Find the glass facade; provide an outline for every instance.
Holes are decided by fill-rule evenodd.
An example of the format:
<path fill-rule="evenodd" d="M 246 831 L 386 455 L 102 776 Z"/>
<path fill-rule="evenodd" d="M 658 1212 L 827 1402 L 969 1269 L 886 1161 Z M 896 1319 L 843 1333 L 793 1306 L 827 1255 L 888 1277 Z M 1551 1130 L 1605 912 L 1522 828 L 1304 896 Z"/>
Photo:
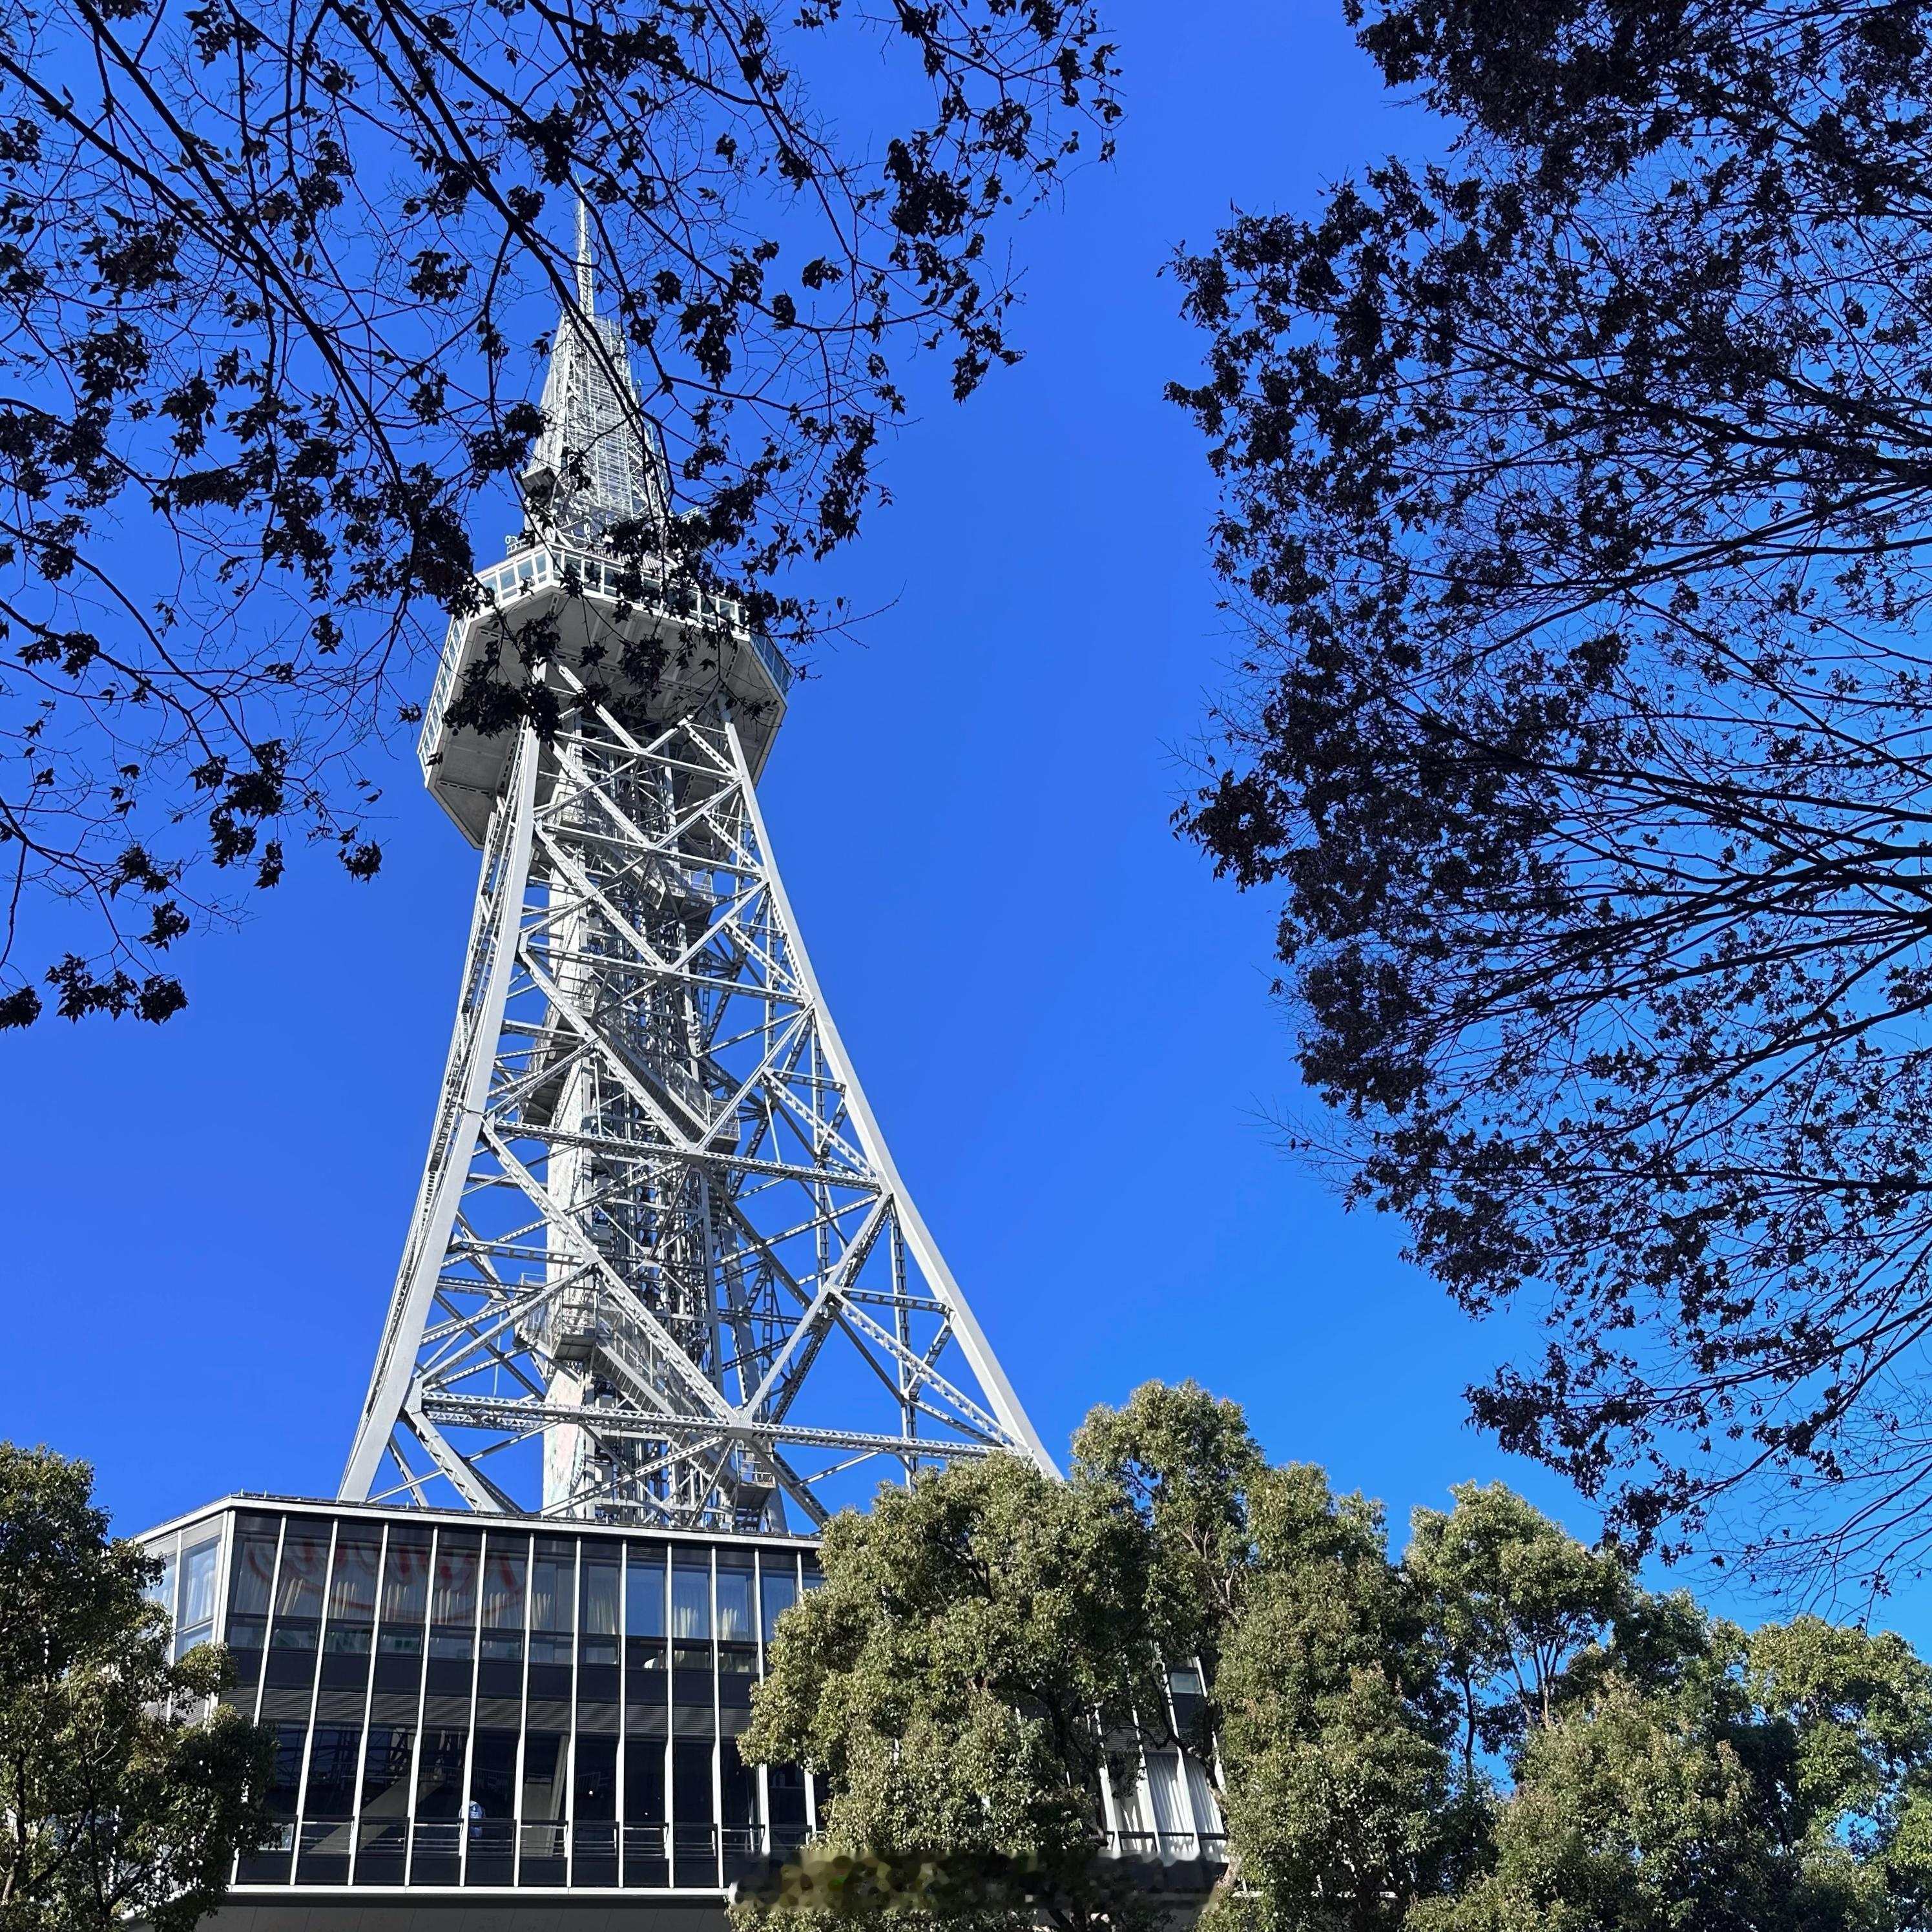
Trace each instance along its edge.
<path fill-rule="evenodd" d="M 797 1768 L 748 1766 L 737 1750 L 776 1618 L 818 1575 L 812 1546 L 788 1539 L 674 1536 L 328 1506 L 233 1501 L 142 1539 L 164 1566 L 154 1594 L 176 1621 L 177 1650 L 218 1636 L 230 1647 L 238 1680 L 226 1696 L 274 1732 L 273 1807 L 282 1830 L 274 1848 L 240 1862 L 237 1886 L 638 1889 L 717 1893 L 760 1855 L 794 1847 L 814 1829 L 818 1793 Z"/>

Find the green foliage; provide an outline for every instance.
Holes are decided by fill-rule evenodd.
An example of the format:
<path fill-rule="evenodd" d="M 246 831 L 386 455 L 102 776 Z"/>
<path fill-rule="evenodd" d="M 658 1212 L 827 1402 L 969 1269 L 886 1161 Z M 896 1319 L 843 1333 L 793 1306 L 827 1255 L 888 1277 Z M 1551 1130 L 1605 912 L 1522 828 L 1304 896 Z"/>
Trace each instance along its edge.
<path fill-rule="evenodd" d="M 836 1851 L 889 1858 L 1021 1858 L 1039 1871 L 1041 1909 L 1066 1927 L 1118 1922 L 1122 1909 L 1094 1868 L 1100 1770 L 1107 1750 L 1099 1713 L 1156 1703 L 1160 1659 L 1146 1640 L 1150 1550 L 1138 1520 L 1115 1492 L 1089 1482 L 1061 1485 L 1013 1458 L 994 1457 L 881 1492 L 870 1515 L 841 1514 L 828 1528 L 822 1555 L 826 1582 L 784 1615 L 772 1664 L 741 1747 L 750 1759 L 799 1760 L 827 1774 L 836 1795 L 830 1839 Z M 992 1924 L 1024 1922 L 997 1905 L 965 1916 Z"/>
<path fill-rule="evenodd" d="M 208 1702 L 222 1688 L 226 1660 L 216 1648 L 204 1646 L 173 1664 L 167 1619 L 142 1595 L 158 1567 L 130 1544 L 108 1539 L 106 1515 L 91 1503 L 92 1472 L 54 1454 L 0 1444 L 0 1932 L 106 1932 L 137 1916 L 159 1932 L 185 1932 L 222 1897 L 235 1854 L 260 1840 L 270 1769 L 266 1738 L 230 1707 Z"/>
<path fill-rule="evenodd" d="M 1498 1752 L 1519 1742 L 1531 1721 L 1548 1722 L 1565 1668 L 1584 1648 L 1598 1643 L 1634 1595 L 1624 1570 L 1612 1554 L 1587 1551 L 1527 1502 L 1500 1484 L 1454 1486 L 1454 1509 L 1448 1514 L 1418 1509 L 1404 1567 L 1430 1595 L 1432 1624 L 1462 1715 L 1466 1775 L 1472 1775 L 1477 1748 Z"/>
<path fill-rule="evenodd" d="M 1463 1828 L 1447 1744 L 1450 1726 L 1427 1616 L 1429 1598 L 1388 1560 L 1381 1510 L 1358 1496 L 1334 1497 L 1319 1469 L 1295 1466 L 1264 1473 L 1251 1498 L 1256 1531 L 1246 1607 L 1230 1637 L 1216 1689 L 1223 1714 L 1224 1811 L 1241 1876 L 1257 1895 L 1252 1908 L 1269 1927 L 1400 1927 L 1410 1901 L 1440 1883 Z"/>
<path fill-rule="evenodd" d="M 1131 1778 L 1135 1750 L 1120 1720 L 1131 1707 L 1159 1745 L 1161 1662 L 1186 1634 L 1211 1637 L 1212 1768 L 1228 1834 L 1229 1871 L 1207 1906 L 1208 1932 L 1899 1932 L 1932 1922 L 1932 1671 L 1899 1639 L 1804 1617 L 1748 1633 L 1640 1585 L 1614 1551 L 1588 1549 L 1501 1485 L 1457 1485 L 1448 1511 L 1418 1510 L 1408 1551 L 1392 1559 L 1379 1507 L 1333 1491 L 1318 1468 L 1265 1464 L 1238 1408 L 1196 1388 L 1149 1385 L 1083 1426 L 1068 1484 L 1004 1458 L 925 1476 L 827 1534 L 824 1586 L 784 1616 L 745 1748 L 826 1773 L 832 1794 L 828 1841 L 740 1900 L 737 1920 L 914 1918 L 979 1932 L 1014 1932 L 1040 1915 L 1062 1928 L 1138 1927 L 1152 1912 L 1121 1864 L 1097 1856 L 1100 1773 Z"/>
<path fill-rule="evenodd" d="M 1526 1736 L 1511 1794 L 1496 1808 L 1494 1864 L 1465 1891 L 1418 1914 L 1418 1932 L 1512 1932 L 1514 1928 L 1637 1928 L 1682 1923 L 1728 1932 L 1901 1928 L 1922 1924 L 1922 1817 L 1932 1789 L 1932 1674 L 1900 1640 L 1802 1618 L 1748 1636 L 1722 1622 L 1703 1624 L 1673 1682 L 1645 1684 L 1633 1672 L 1612 1668 Z"/>
<path fill-rule="evenodd" d="M 1150 1613 L 1171 1655 L 1215 1657 L 1224 1628 L 1238 1611 L 1252 1547 L 1248 1497 L 1266 1465 L 1238 1403 L 1218 1400 L 1189 1381 L 1175 1387 L 1149 1382 L 1135 1391 L 1124 1408 L 1095 1408 L 1073 1438 L 1075 1474 L 1120 1490 L 1152 1534 L 1156 1600 Z"/>

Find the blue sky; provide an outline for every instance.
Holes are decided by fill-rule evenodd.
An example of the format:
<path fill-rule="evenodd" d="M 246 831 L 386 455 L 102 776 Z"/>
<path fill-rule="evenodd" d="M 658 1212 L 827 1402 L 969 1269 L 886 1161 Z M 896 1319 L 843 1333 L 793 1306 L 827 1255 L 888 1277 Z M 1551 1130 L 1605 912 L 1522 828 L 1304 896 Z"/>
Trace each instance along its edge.
<path fill-rule="evenodd" d="M 1396 1525 L 1459 1478 L 1504 1476 L 1586 1534 L 1591 1513 L 1545 1475 L 1505 1458 L 1463 1424 L 1460 1392 L 1498 1347 L 1400 1259 L 1393 1226 L 1342 1209 L 1324 1184 L 1280 1152 L 1268 1115 L 1298 1099 L 1284 1018 L 1268 996 L 1271 906 L 1235 896 L 1169 828 L 1190 748 L 1234 653 L 1205 557 L 1213 492 L 1197 433 L 1160 395 L 1198 356 L 1162 266 L 1176 243 L 1204 244 L 1231 207 L 1310 207 L 1323 185 L 1428 130 L 1382 95 L 1330 0 L 1179 8 L 1114 4 L 1129 115 L 1116 166 L 1089 171 L 1023 228 L 1025 359 L 962 409 L 943 404 L 907 434 L 890 465 L 897 500 L 839 570 L 839 587 L 883 614 L 799 689 L 762 789 L 773 839 L 828 996 L 906 1177 L 1035 1420 L 1058 1452 L 1089 1405 L 1184 1374 L 1244 1402 L 1266 1447 L 1384 1499 Z M 361 1399 L 426 1139 L 465 934 L 475 859 L 428 799 L 401 746 L 388 771 L 382 877 L 358 886 L 320 860 L 296 868 L 244 929 L 184 950 L 191 1007 L 161 1030 L 50 1022 L 0 1040 L 0 1198 L 7 1208 L 8 1346 L 0 1356 L 0 1433 L 91 1457 L 119 1526 L 131 1530 L 230 1490 L 332 1492 Z"/>

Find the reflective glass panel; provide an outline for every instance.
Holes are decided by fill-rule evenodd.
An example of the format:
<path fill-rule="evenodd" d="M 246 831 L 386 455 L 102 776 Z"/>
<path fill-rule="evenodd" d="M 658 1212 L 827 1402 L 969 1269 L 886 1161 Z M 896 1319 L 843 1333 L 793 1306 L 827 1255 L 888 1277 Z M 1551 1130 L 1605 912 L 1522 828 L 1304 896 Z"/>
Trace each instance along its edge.
<path fill-rule="evenodd" d="M 722 1822 L 729 1826 L 748 1826 L 756 1820 L 756 1768 L 742 1761 L 736 1737 L 727 1737 L 720 1741 L 720 1791 Z"/>
<path fill-rule="evenodd" d="M 431 1620 L 440 1624 L 472 1624 L 476 1616 L 477 1580 L 480 1552 L 478 1540 L 475 1536 L 443 1532 L 438 1538 L 435 1564 Z"/>
<path fill-rule="evenodd" d="M 182 1561 L 180 1602 L 178 1624 L 184 1630 L 211 1625 L 214 1618 L 218 1541 L 212 1538 L 184 1551 Z"/>
<path fill-rule="evenodd" d="M 569 1632 L 573 1628 L 573 1599 L 575 1587 L 574 1552 L 540 1542 L 532 1570 L 531 1628 L 538 1631 Z"/>
<path fill-rule="evenodd" d="M 332 1619 L 373 1622 L 375 1610 L 379 1544 L 376 1537 L 345 1533 L 338 1538 L 332 1575 L 328 1613 Z"/>
<path fill-rule="evenodd" d="M 714 1797 L 712 1780 L 713 1748 L 709 1740 L 679 1739 L 674 1743 L 674 1798 L 676 1823 L 680 1826 L 714 1822 Z"/>
<path fill-rule="evenodd" d="M 478 1731 L 475 1740 L 471 1772 L 470 1815 L 472 1819 L 507 1820 L 514 1816 L 514 1784 L 518 1738 L 514 1731 Z"/>
<path fill-rule="evenodd" d="M 624 1814 L 627 1821 L 634 1823 L 662 1822 L 665 1816 L 665 1744 L 662 1739 L 632 1739 L 627 1742 L 625 1754 Z"/>
<path fill-rule="evenodd" d="M 482 1623 L 486 1630 L 522 1630 L 524 1620 L 526 1542 L 501 1543 L 494 1538 L 482 1571 Z"/>
<path fill-rule="evenodd" d="M 418 1654 L 422 1648 L 422 1629 L 427 1612 L 429 1577 L 429 1554 L 427 1541 L 410 1539 L 405 1532 L 392 1529 L 384 1563 L 381 1600 L 382 1624 L 378 1640 L 379 1649 L 392 1654 Z"/>
<path fill-rule="evenodd" d="M 430 1651 L 434 1658 L 466 1661 L 472 1657 L 481 1551 L 478 1539 L 472 1534 L 438 1533 L 431 1592 L 432 1631 Z"/>
<path fill-rule="evenodd" d="M 296 1814 L 306 1732 L 304 1725 L 284 1724 L 276 1727 L 274 1766 L 266 1802 L 272 1814 L 278 1817 L 292 1818 Z"/>
<path fill-rule="evenodd" d="M 614 1737 L 578 1737 L 575 1746 L 573 1814 L 578 1821 L 611 1821 L 616 1818 L 617 1740 Z"/>
<path fill-rule="evenodd" d="M 626 1604 L 626 1630 L 629 1636 L 661 1638 L 666 1635 L 664 1562 L 662 1550 L 632 1550 L 628 1558 Z"/>
<path fill-rule="evenodd" d="M 531 1568 L 531 1657 L 533 1663 L 566 1664 L 571 1660 L 576 1586 L 574 1545 L 539 1538 Z"/>
<path fill-rule="evenodd" d="M 580 1571 L 581 1633 L 584 1660 L 587 1662 L 615 1661 L 618 1620 L 620 1571 L 615 1556 L 596 1553 L 586 1547 Z"/>
<path fill-rule="evenodd" d="M 370 1731 L 363 1768 L 362 1809 L 365 1817 L 395 1817 L 407 1814 L 414 1732 L 410 1729 L 376 1727 Z"/>
<path fill-rule="evenodd" d="M 426 1730 L 423 1734 L 417 1779 L 416 1815 L 424 1819 L 450 1820 L 460 1816 L 466 1733 L 458 1730 Z"/>
<path fill-rule="evenodd" d="M 310 1748 L 304 1815 L 311 1819 L 340 1820 L 352 1815 L 361 1734 L 357 1730 L 322 1727 L 315 1731 Z"/>
<path fill-rule="evenodd" d="M 763 1559 L 760 1582 L 763 1600 L 764 1631 L 767 1645 L 775 1640 L 778 1616 L 797 1599 L 796 1579 L 789 1567 L 782 1570 L 770 1567 L 771 1558 Z"/>
<path fill-rule="evenodd" d="M 716 1579 L 717 1636 L 722 1642 L 750 1642 L 754 1636 L 752 1604 L 753 1579 L 749 1571 L 725 1568 L 721 1562 Z"/>
<path fill-rule="evenodd" d="M 522 1816 L 526 1822 L 554 1821 L 565 1817 L 567 1785 L 564 1774 L 566 1738 L 557 1733 L 531 1732 L 525 1739 Z"/>
<path fill-rule="evenodd" d="M 253 1617 L 266 1616 L 269 1608 L 278 1540 L 272 1526 L 254 1527 L 244 1522 L 238 1530 L 234 1545 L 230 1588 L 230 1609 L 236 1615 Z"/>
<path fill-rule="evenodd" d="M 673 1635 L 679 1638 L 707 1638 L 710 1634 L 710 1579 L 708 1564 L 700 1565 L 681 1558 L 674 1565 L 672 1594 Z"/>
<path fill-rule="evenodd" d="M 147 1600 L 160 1607 L 172 1623 L 174 1618 L 177 1563 L 175 1554 L 171 1550 L 160 1555 L 159 1574 L 146 1586 L 143 1594 Z"/>
<path fill-rule="evenodd" d="M 429 1564 L 427 1539 L 417 1540 L 401 1529 L 391 1530 L 383 1572 L 382 1616 L 383 1622 L 420 1625 L 426 1615 Z"/>
<path fill-rule="evenodd" d="M 320 1619 L 322 1610 L 324 1580 L 328 1561 L 329 1539 L 327 1528 L 291 1522 L 284 1536 L 276 1596 L 276 1612 L 278 1617 Z"/>

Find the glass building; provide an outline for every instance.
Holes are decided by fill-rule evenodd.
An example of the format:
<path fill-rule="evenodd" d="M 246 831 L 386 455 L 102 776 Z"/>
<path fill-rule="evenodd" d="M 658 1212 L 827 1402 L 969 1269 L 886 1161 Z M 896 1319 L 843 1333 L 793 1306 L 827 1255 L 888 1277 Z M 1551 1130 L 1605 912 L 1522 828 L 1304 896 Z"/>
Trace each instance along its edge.
<path fill-rule="evenodd" d="M 796 1539 L 578 1530 L 542 1522 L 242 1497 L 227 1498 L 140 1539 L 164 1564 L 155 1592 L 174 1618 L 178 1652 L 214 1638 L 229 1646 L 237 1677 L 225 1697 L 274 1732 L 276 1844 L 239 1863 L 233 1900 L 270 1888 L 638 1888 L 717 1895 L 757 1857 L 800 1844 L 814 1829 L 817 1795 L 799 1771 L 744 1764 L 737 1748 L 776 1618 L 818 1578 L 815 1556 Z"/>
<path fill-rule="evenodd" d="M 238 1863 L 224 1918 L 242 1906 L 381 1891 L 475 1900 L 476 1894 L 650 1893 L 717 1906 L 731 1880 L 813 1833 L 824 1794 L 798 1768 L 746 1764 L 737 1748 L 778 1616 L 820 1576 L 813 1546 L 791 1538 L 592 1528 L 535 1520 L 231 1496 L 139 1539 L 163 1564 L 154 1593 L 174 1620 L 177 1654 L 212 1639 L 226 1644 L 236 1669 L 226 1699 L 274 1733 L 276 1842 Z M 1146 1750 L 1136 1790 L 1103 1796 L 1113 1850 L 1168 1864 L 1219 1862 L 1222 1827 L 1203 1767 L 1174 1748 Z M 1174 1728 L 1188 1723 L 1201 1690 L 1198 1672 L 1183 1667 L 1169 1677 Z"/>

